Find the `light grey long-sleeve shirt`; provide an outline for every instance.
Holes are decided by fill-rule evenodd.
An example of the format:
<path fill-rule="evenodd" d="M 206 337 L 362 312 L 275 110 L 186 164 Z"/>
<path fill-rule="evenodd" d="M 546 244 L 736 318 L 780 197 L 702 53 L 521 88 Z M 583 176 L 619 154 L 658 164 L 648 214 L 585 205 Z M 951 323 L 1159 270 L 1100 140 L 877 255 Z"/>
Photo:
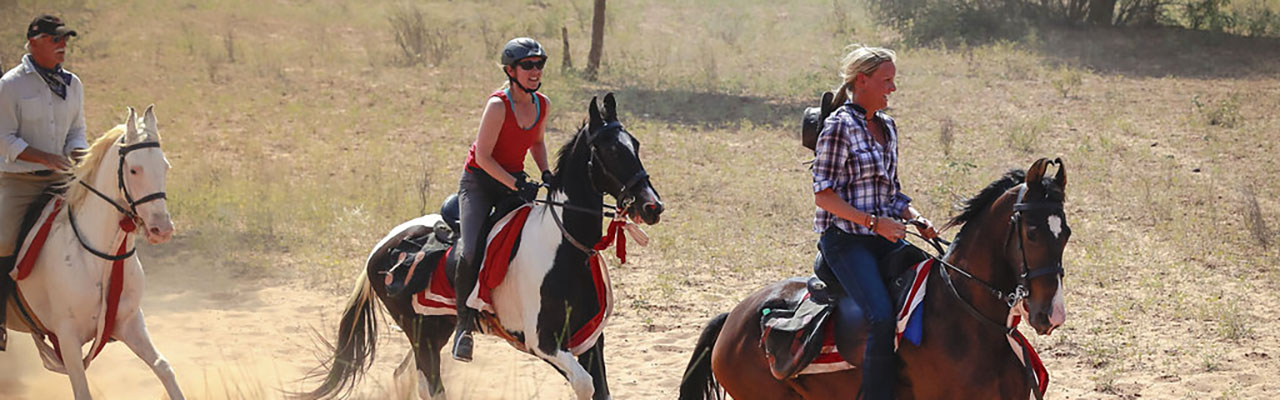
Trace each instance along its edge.
<path fill-rule="evenodd" d="M 87 147 L 83 106 L 83 86 L 77 75 L 71 74 L 72 80 L 66 87 L 66 99 L 55 95 L 36 69 L 29 57 L 23 57 L 22 63 L 5 73 L 0 80 L 0 171 L 19 173 L 48 169 L 39 164 L 18 160 L 18 156 L 29 147 L 55 154 L 69 155 L 72 150 Z"/>

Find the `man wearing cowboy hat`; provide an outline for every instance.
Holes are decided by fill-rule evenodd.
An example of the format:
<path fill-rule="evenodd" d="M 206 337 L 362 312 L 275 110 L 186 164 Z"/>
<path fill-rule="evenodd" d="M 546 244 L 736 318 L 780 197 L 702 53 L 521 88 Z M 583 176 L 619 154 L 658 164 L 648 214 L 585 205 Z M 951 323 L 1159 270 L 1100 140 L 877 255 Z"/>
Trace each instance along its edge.
<path fill-rule="evenodd" d="M 19 64 L 0 77 L 0 351 L 4 350 L 6 341 L 5 320 L 6 301 L 11 294 L 14 283 L 8 274 L 14 264 L 19 240 L 19 225 L 27 209 L 46 188 L 63 178 L 61 173 L 69 172 L 72 166 L 71 155 L 87 147 L 83 106 L 83 88 L 78 76 L 62 68 L 67 42 L 78 33 L 67 27 L 59 17 L 43 15 L 34 19 L 26 29 L 27 53 Z"/>

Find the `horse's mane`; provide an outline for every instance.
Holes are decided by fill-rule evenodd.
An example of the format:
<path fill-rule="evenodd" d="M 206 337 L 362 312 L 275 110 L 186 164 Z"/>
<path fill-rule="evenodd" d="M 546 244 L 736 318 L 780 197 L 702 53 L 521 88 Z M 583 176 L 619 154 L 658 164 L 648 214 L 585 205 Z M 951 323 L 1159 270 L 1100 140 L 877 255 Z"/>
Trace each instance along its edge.
<path fill-rule="evenodd" d="M 975 219 L 1004 193 L 1008 190 L 1024 182 L 1026 177 L 1026 171 L 1019 169 L 1012 169 L 983 189 L 976 195 L 964 203 L 964 207 L 961 213 L 955 216 L 943 226 L 943 230 L 956 226 L 964 225 L 956 236 L 956 240 L 965 237 L 971 226 L 966 223 Z"/>
<path fill-rule="evenodd" d="M 66 190 L 66 197 L 71 205 L 79 205 L 89 192 L 81 185 L 76 185 L 77 180 L 89 183 L 95 181 L 98 168 L 108 151 L 127 131 L 126 125 L 122 124 L 116 126 L 98 138 L 85 150 L 87 154 L 73 167 L 73 179 L 58 184 L 59 189 Z M 142 141 L 160 141 L 159 132 L 151 133 L 139 126 L 139 134 L 143 137 Z"/>
<path fill-rule="evenodd" d="M 87 154 L 73 167 L 73 174 L 74 178 L 62 183 L 62 188 L 66 190 L 66 196 L 70 204 L 79 205 L 89 192 L 81 185 L 75 185 L 75 181 L 93 182 L 96 177 L 98 167 L 110 148 L 126 131 L 126 126 L 121 124 L 100 136 L 85 150 Z"/>
<path fill-rule="evenodd" d="M 571 161 L 576 152 L 577 147 L 582 140 L 586 137 L 588 131 L 587 124 L 584 122 L 579 128 L 576 134 L 560 148 L 557 154 L 557 158 L 553 173 L 558 177 L 563 177 L 562 170 L 568 165 L 572 164 Z M 550 187 L 549 190 L 554 191 L 559 190 L 563 185 L 563 178 L 560 181 Z"/>

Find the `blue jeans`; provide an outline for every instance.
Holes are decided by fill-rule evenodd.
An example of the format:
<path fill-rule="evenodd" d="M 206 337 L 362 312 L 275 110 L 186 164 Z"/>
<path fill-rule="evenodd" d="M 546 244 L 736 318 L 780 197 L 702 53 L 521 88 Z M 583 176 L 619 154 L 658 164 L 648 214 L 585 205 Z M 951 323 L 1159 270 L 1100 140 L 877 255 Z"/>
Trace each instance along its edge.
<path fill-rule="evenodd" d="M 897 368 L 893 345 L 896 324 L 892 302 L 879 271 L 878 260 L 892 251 L 905 245 L 901 242 L 891 242 L 881 236 L 853 235 L 832 226 L 820 237 L 819 248 L 831 270 L 848 295 L 841 299 L 835 310 L 837 336 L 843 332 L 846 337 L 859 326 L 870 324 L 862 366 L 863 374 L 862 386 L 863 400 L 891 399 L 896 384 Z M 840 348 L 841 355 L 851 360 L 852 349 Z"/>

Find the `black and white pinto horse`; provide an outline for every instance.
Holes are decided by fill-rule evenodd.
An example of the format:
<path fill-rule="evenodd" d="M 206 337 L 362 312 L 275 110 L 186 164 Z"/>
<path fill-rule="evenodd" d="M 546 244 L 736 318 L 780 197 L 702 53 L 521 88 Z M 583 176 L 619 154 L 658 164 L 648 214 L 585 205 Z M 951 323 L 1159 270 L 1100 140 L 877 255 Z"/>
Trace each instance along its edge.
<path fill-rule="evenodd" d="M 604 97 L 603 113 L 593 97 L 589 109 L 589 122 L 560 150 L 556 168 L 560 183 L 549 187 L 549 201 L 532 207 L 504 281 L 492 289 L 494 314 L 488 320 L 501 326 L 480 323 L 486 332 L 505 338 L 515 347 L 545 360 L 564 375 L 579 399 L 609 399 L 603 355 L 603 333 L 571 350 L 565 333 L 577 332 L 611 304 L 608 295 L 602 300 L 596 291 L 589 260 L 599 256 L 589 247 L 601 240 L 604 217 L 604 192 L 618 200 L 617 213 L 634 221 L 656 225 L 664 208 L 639 157 L 639 142 L 618 122 L 613 94 Z M 378 297 L 412 343 L 412 349 L 396 373 L 404 372 L 413 357 L 419 372 L 418 391 L 421 399 L 444 399 L 445 392 L 440 373 L 440 352 L 445 348 L 456 323 L 455 315 L 420 315 L 413 308 L 414 296 L 388 297 L 385 280 L 369 278 L 382 276 L 398 262 L 390 251 L 406 240 L 430 235 L 440 215 L 432 214 L 400 224 L 377 244 L 369 257 L 365 273 L 360 276 L 343 314 L 332 358 L 315 375 L 324 378 L 319 387 L 296 397 L 314 399 L 344 396 L 352 390 L 374 359 L 378 326 L 373 295 Z M 452 254 L 446 259 L 446 276 L 453 279 L 457 256 Z"/>

